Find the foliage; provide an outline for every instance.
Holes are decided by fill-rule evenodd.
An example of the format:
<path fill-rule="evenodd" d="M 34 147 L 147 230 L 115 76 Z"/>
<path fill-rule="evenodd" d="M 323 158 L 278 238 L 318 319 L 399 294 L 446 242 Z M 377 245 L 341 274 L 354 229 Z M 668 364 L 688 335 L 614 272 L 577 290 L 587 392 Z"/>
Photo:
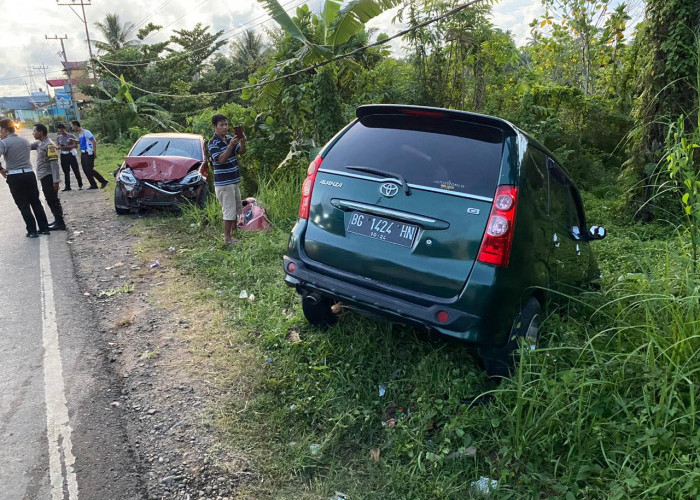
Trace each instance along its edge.
<path fill-rule="evenodd" d="M 353 498 L 461 498 L 479 495 L 471 485 L 482 476 L 499 481 L 493 498 L 697 498 L 700 492 L 698 415 L 700 286 L 697 270 L 698 216 L 698 124 L 691 120 L 698 108 L 698 62 L 693 59 L 691 28 L 697 25 L 698 4 L 693 0 L 648 0 L 647 18 L 631 43 L 625 36 L 629 16 L 625 6 L 579 0 L 543 0 L 548 12 L 533 22 L 530 43 L 522 48 L 491 22 L 489 1 L 414 31 L 403 38 L 409 52 L 406 58 L 393 57 L 386 48 L 374 48 L 306 72 L 288 75 L 366 45 L 375 35 L 364 23 L 397 2 L 326 0 L 318 13 L 303 5 L 287 16 L 278 1 L 261 1 L 282 27 L 268 32 L 267 47 L 253 31 L 234 43 L 226 55 L 218 34 L 203 26 L 179 31 L 165 44 L 147 44 L 148 32 L 137 34 L 138 43 L 106 53 L 116 77 L 100 66 L 102 109 L 112 137 L 141 132 L 154 123 L 147 115 L 155 104 L 179 125 L 211 137 L 211 116 L 218 111 L 244 128 L 249 140 L 242 162 L 244 194 L 259 198 L 275 226 L 267 233 L 246 233 L 235 249 L 220 244 L 221 212 L 214 196 L 203 210 L 191 207 L 180 218 L 157 227 L 166 247 L 188 248 L 176 263 L 215 289 L 240 347 L 252 349 L 259 363 L 244 384 L 247 398 L 227 397 L 210 413 L 231 448 L 245 442 L 246 452 L 267 477 L 249 497 L 327 498 L 338 490 Z M 498 385 L 484 378 L 470 347 L 408 328 L 378 323 L 346 311 L 338 325 L 323 333 L 304 322 L 295 290 L 282 286 L 281 260 L 297 211 L 301 183 L 311 152 L 354 116 L 355 106 L 370 102 L 424 104 L 486 112 L 509 120 L 555 152 L 582 188 L 589 221 L 608 227 L 608 239 L 594 243 L 603 276 L 603 293 L 581 292 L 553 303 L 544 321 L 545 347 L 523 354 L 515 377 Z M 666 222 L 634 222 L 622 173 L 625 160 L 638 181 L 663 183 L 658 199 L 678 195 Z M 396 16 L 412 26 L 449 11 L 456 4 L 439 0 L 408 0 Z M 286 75 L 277 83 L 230 93 L 245 85 L 263 85 Z M 98 161 L 120 160 L 103 148 Z M 100 118 L 95 109 L 85 120 L 88 126 Z M 239 299 L 241 289 L 257 299 Z M 234 348 L 229 363 L 238 363 Z"/>
<path fill-rule="evenodd" d="M 654 183 L 656 168 L 663 156 L 663 145 L 669 126 L 679 115 L 688 113 L 697 107 L 697 93 L 693 91 L 693 86 L 697 64 L 694 47 L 694 34 L 700 32 L 700 4 L 693 0 L 648 0 L 646 19 L 635 42 L 641 46 L 638 52 L 640 60 L 637 64 L 640 68 L 637 80 L 637 97 L 633 114 L 636 127 L 630 136 L 629 155 L 626 165 L 635 174 L 640 186 L 635 192 L 637 205 L 643 206 L 638 216 L 647 221 L 653 217 L 652 197 L 655 190 Z"/>
<path fill-rule="evenodd" d="M 136 45 L 140 42 L 130 38 L 136 26 L 130 22 L 122 22 L 118 14 L 110 13 L 105 16 L 105 20 L 94 24 L 106 41 L 95 41 L 95 46 L 100 50 L 107 52 L 115 52 L 128 47 Z"/>

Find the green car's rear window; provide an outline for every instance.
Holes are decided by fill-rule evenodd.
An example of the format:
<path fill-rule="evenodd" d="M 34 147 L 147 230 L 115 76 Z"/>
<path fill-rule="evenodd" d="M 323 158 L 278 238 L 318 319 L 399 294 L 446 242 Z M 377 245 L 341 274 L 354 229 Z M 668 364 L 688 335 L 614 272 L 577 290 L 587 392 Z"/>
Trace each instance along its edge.
<path fill-rule="evenodd" d="M 498 179 L 504 139 L 502 131 L 494 127 L 457 120 L 433 119 L 399 115 L 370 115 L 357 122 L 343 135 L 324 157 L 322 168 L 357 174 L 345 167 L 358 166 L 372 168 L 403 175 L 409 184 L 417 185 L 488 197 L 493 196 Z"/>

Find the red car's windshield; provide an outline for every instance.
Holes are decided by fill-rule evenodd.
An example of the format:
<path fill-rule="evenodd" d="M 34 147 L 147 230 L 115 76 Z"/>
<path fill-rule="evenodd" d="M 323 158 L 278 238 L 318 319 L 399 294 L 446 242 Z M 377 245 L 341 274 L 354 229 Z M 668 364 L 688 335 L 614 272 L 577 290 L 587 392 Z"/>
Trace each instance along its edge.
<path fill-rule="evenodd" d="M 158 137 L 152 138 L 141 138 L 134 146 L 128 156 L 179 156 L 196 159 L 200 161 L 203 160 L 202 155 L 202 149 L 200 141 L 193 139 Z"/>

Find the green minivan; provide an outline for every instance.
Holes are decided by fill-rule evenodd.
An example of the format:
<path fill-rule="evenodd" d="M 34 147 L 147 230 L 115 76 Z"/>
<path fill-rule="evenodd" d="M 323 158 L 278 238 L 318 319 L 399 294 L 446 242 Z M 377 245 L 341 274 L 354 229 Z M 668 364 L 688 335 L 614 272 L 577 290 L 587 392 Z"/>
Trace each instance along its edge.
<path fill-rule="evenodd" d="M 494 117 L 454 110 L 400 105 L 367 105 L 357 108 L 357 118 L 332 138 L 310 165 L 302 189 L 298 220 L 292 231 L 284 261 L 285 281 L 301 295 L 303 312 L 309 323 L 323 327 L 337 322 L 332 306 L 339 301 L 358 312 L 396 322 L 423 326 L 440 333 L 476 343 L 488 374 L 506 376 L 512 366 L 512 353 L 522 336 L 535 346 L 546 290 L 579 286 L 598 280 L 600 272 L 588 242 L 606 237 L 602 226 L 588 227 L 581 198 L 568 174 L 548 150 L 510 123 Z"/>

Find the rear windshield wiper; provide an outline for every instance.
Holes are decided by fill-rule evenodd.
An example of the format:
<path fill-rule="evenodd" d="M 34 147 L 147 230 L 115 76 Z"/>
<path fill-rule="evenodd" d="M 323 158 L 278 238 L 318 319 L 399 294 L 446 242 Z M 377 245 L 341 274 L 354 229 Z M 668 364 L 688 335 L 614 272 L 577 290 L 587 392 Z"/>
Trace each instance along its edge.
<path fill-rule="evenodd" d="M 409 196 L 411 193 L 409 186 L 403 175 L 400 174 L 373 168 L 369 167 L 357 166 L 347 166 L 346 169 L 351 170 L 358 171 L 381 176 L 387 177 L 391 177 L 400 181 L 401 184 L 406 195 Z"/>

